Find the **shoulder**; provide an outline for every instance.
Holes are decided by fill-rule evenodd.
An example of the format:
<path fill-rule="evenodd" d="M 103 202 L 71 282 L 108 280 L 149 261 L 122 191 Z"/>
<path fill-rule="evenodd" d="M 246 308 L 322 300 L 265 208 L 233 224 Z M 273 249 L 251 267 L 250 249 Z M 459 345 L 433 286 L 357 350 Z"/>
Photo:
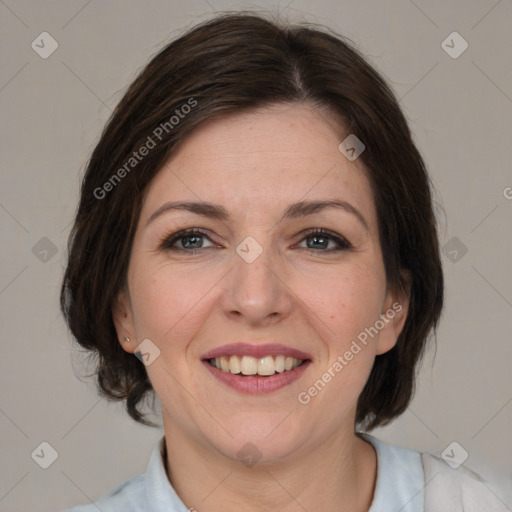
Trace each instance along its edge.
<path fill-rule="evenodd" d="M 370 512 L 379 512 L 392 509 L 390 505 L 403 512 L 494 512 L 505 512 L 510 511 L 491 489 L 491 484 L 463 465 L 454 470 L 441 458 L 428 453 L 423 453 L 406 448 L 385 443 L 367 434 L 361 436 L 372 443 L 376 450 L 378 462 L 377 478 L 374 499 Z"/>
<path fill-rule="evenodd" d="M 174 490 L 167 477 L 164 460 L 165 444 L 165 437 L 162 437 L 154 447 L 145 473 L 137 475 L 124 483 L 116 487 L 93 503 L 72 508 L 65 512 L 121 512 L 169 512 L 186 510 L 186 508 Z"/>
<path fill-rule="evenodd" d="M 116 512 L 121 510 L 124 512 L 141 512 L 144 510 L 145 482 L 145 475 L 141 474 L 134 477 L 114 488 L 96 501 L 87 505 L 79 505 L 64 512 L 98 512 L 98 509 L 104 512 Z"/>
<path fill-rule="evenodd" d="M 394 510 L 399 510 L 403 512 L 424 512 L 424 473 L 419 452 L 402 447 L 385 443 L 368 434 L 359 434 L 366 440 L 374 446 L 377 457 L 377 472 L 373 500 L 369 512 L 380 512 Z"/>
<path fill-rule="evenodd" d="M 425 474 L 425 512 L 435 511 L 452 512 L 457 512 L 462 509 L 466 512 L 482 512 L 486 511 L 499 512 L 505 512 L 509 510 L 497 497 L 488 484 L 478 475 L 469 469 L 463 466 L 453 469 L 439 457 L 424 452 L 421 456 Z"/>

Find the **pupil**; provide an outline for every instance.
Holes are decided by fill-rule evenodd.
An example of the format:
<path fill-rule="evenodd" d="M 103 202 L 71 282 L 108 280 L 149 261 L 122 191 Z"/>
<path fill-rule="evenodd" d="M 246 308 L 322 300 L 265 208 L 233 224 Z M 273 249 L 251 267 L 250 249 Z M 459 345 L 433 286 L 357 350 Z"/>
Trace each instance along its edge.
<path fill-rule="evenodd" d="M 326 248 L 328 244 L 328 241 L 326 237 L 322 236 L 314 236 L 310 238 L 313 240 L 313 243 L 320 243 L 320 245 L 322 248 Z M 318 245 L 317 245 L 313 247 L 318 247 Z"/>
<path fill-rule="evenodd" d="M 183 239 L 182 244 L 185 248 L 199 248 L 202 246 L 201 239 L 199 236 L 195 235 L 190 235 L 192 236 L 188 236 Z M 190 240 L 194 240 L 191 242 L 190 244 Z"/>

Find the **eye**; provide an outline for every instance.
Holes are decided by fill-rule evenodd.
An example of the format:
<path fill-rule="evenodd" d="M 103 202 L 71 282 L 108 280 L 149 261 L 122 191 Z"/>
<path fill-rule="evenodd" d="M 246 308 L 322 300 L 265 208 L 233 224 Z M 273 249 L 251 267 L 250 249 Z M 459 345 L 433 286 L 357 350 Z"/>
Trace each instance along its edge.
<path fill-rule="evenodd" d="M 322 250 L 319 252 L 329 252 L 350 249 L 351 245 L 347 240 L 340 236 L 320 228 L 315 228 L 306 232 L 303 241 L 306 241 L 307 246 L 306 248 L 315 251 Z"/>
<path fill-rule="evenodd" d="M 196 250 L 210 247 L 214 247 L 214 245 L 206 234 L 206 233 L 196 228 L 197 229 L 188 229 L 179 231 L 165 238 L 160 245 L 160 249 L 165 250 L 183 251 L 192 252 Z M 211 244 L 210 246 L 204 246 L 204 240 L 209 240 Z"/>
<path fill-rule="evenodd" d="M 178 231 L 164 238 L 160 244 L 159 249 L 163 250 L 188 252 L 193 254 L 197 251 L 217 246 L 211 240 L 205 232 L 197 228 L 191 228 Z M 306 241 L 306 247 L 301 247 L 315 252 L 331 252 L 350 249 L 352 246 L 346 239 L 327 230 L 319 228 L 315 228 L 305 232 L 301 243 Z M 205 240 L 209 241 L 210 245 L 205 245 Z"/>

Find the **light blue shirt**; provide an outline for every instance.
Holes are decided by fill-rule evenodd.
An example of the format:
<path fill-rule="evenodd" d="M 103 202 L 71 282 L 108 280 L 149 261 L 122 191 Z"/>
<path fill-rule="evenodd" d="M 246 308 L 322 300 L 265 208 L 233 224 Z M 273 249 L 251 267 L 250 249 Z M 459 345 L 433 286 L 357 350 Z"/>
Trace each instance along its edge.
<path fill-rule="evenodd" d="M 377 455 L 377 477 L 374 497 L 369 512 L 424 512 L 424 493 L 425 479 L 420 452 L 386 444 L 367 434 L 360 434 L 375 447 Z M 158 443 L 153 449 L 146 472 L 136 476 L 114 489 L 91 504 L 75 507 L 67 512 L 187 512 L 198 504 L 189 504 L 190 509 L 182 502 L 168 480 L 163 460 L 164 436 Z"/>

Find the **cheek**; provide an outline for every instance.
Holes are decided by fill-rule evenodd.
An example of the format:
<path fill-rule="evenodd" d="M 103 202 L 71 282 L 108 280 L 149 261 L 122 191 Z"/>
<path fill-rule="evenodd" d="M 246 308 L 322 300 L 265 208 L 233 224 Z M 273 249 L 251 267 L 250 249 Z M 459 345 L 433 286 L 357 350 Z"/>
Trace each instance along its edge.
<path fill-rule="evenodd" d="M 317 366 L 298 396 L 299 403 L 312 407 L 325 423 L 324 427 L 328 430 L 339 425 L 356 406 L 358 399 L 371 371 L 376 353 L 376 338 L 365 337 L 365 330 L 373 325 L 379 317 L 385 292 L 385 283 L 378 272 L 367 267 L 361 268 L 352 267 L 343 272 L 312 281 L 300 291 L 300 296 L 310 311 L 317 333 L 321 335 L 323 346 Z"/>
<path fill-rule="evenodd" d="M 371 265 L 348 265 L 343 268 L 334 269 L 330 272 L 310 274 L 302 272 L 293 289 L 312 314 L 312 318 L 317 318 L 317 323 L 324 326 L 322 330 L 326 333 L 331 349 L 341 350 L 354 339 L 366 328 L 374 324 L 379 317 L 385 294 L 385 278 L 382 269 Z"/>
<path fill-rule="evenodd" d="M 196 273 L 180 271 L 179 266 L 173 266 L 169 264 L 150 269 L 149 265 L 134 265 L 131 282 L 132 300 L 132 307 L 135 315 L 134 319 L 138 338 L 149 338 L 164 351 L 176 351 L 182 349 L 193 336 L 194 330 L 198 328 L 205 313 L 205 309 L 208 305 L 208 296 L 218 279 L 215 275 L 202 273 L 199 277 Z"/>

